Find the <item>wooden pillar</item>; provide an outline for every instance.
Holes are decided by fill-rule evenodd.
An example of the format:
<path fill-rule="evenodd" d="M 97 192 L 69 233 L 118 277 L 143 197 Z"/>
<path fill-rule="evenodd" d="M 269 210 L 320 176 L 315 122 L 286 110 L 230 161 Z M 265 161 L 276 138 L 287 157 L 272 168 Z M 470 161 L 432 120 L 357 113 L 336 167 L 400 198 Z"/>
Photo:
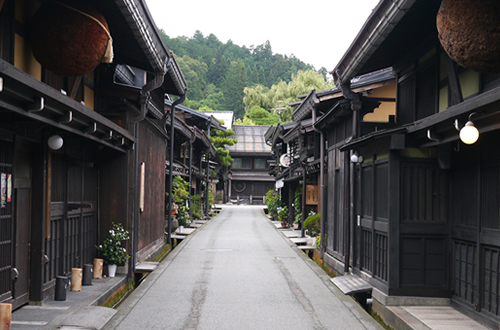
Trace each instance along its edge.
<path fill-rule="evenodd" d="M 50 222 L 50 209 L 47 210 L 47 203 L 50 207 L 50 201 L 47 195 L 47 191 L 50 191 L 50 187 L 47 182 L 47 170 L 50 164 L 50 152 L 44 144 L 32 150 L 33 160 L 32 185 L 32 191 L 31 234 L 30 277 L 30 300 L 33 302 L 43 302 L 43 277 L 45 257 L 44 245 L 46 237 L 50 237 L 50 231 L 47 223 Z"/>
<path fill-rule="evenodd" d="M 302 213 L 301 230 L 301 237 L 305 237 L 304 220 L 305 222 L 306 213 L 305 209 L 306 210 L 305 206 L 306 202 L 306 169 L 304 166 L 302 169 L 303 173 L 302 184 L 301 209 Z"/>
<path fill-rule="evenodd" d="M 344 274 L 350 274 L 350 232 L 351 234 L 350 227 L 351 218 L 350 215 L 351 206 L 350 199 L 351 195 L 350 180 L 350 172 L 351 166 L 350 155 L 350 151 L 346 151 L 342 153 L 344 154 L 343 161 L 344 172 L 343 183 L 344 210 L 342 220 L 344 224 Z"/>
<path fill-rule="evenodd" d="M 400 154 L 399 150 L 390 150 L 389 155 L 389 167 L 388 171 L 389 175 L 389 225 L 388 242 L 389 246 L 388 257 L 388 284 L 389 288 L 399 288 L 400 284 L 400 204 L 400 188 L 401 176 Z"/>

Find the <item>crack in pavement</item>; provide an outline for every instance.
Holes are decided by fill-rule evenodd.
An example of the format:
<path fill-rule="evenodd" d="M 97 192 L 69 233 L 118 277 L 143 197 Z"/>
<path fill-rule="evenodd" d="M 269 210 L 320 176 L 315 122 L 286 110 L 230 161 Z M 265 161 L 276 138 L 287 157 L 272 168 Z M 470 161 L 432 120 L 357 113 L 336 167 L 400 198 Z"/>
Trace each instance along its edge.
<path fill-rule="evenodd" d="M 213 269 L 212 265 L 214 256 L 213 254 L 208 254 L 203 266 L 203 272 L 201 273 L 193 291 L 191 298 L 191 309 L 188 317 L 182 329 L 187 330 L 197 330 L 201 315 L 201 310 L 205 301 L 206 296 L 207 292 L 207 287 L 209 274 Z"/>
<path fill-rule="evenodd" d="M 201 312 L 201 308 L 205 300 L 206 296 L 206 287 L 202 286 L 194 291 L 192 297 L 192 304 L 191 308 L 190 315 L 187 320 L 187 322 L 183 328 L 183 329 L 188 330 L 196 330 L 198 326 L 200 318 Z"/>
<path fill-rule="evenodd" d="M 282 260 L 277 258 L 275 261 L 279 269 L 283 275 L 287 283 L 290 290 L 300 304 L 303 308 L 310 316 L 314 322 L 314 330 L 319 330 L 326 329 L 319 319 L 315 312 L 314 308 L 309 300 L 299 286 L 293 279 L 290 272 L 286 267 Z"/>

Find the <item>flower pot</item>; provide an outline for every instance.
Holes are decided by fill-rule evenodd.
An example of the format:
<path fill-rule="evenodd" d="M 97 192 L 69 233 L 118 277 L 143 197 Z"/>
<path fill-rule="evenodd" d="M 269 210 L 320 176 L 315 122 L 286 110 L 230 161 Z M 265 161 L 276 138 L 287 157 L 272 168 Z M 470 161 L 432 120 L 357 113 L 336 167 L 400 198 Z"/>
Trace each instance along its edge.
<path fill-rule="evenodd" d="M 117 268 L 117 265 L 108 265 L 108 275 L 110 278 L 115 277 L 116 272 Z"/>

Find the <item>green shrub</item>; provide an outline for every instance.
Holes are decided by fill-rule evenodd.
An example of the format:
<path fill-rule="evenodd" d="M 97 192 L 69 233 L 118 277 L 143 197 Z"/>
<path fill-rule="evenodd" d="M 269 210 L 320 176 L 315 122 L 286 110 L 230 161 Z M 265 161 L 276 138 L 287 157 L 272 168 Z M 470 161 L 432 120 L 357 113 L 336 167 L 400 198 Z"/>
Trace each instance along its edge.
<path fill-rule="evenodd" d="M 282 206 L 284 207 L 278 207 L 278 214 L 279 220 L 283 220 L 287 219 L 288 215 L 288 210 L 287 206 Z"/>
<path fill-rule="evenodd" d="M 191 199 L 191 215 L 193 219 L 200 219 L 201 217 L 201 195 L 193 195 Z"/>
<path fill-rule="evenodd" d="M 321 230 L 320 227 L 320 220 L 321 218 L 320 213 L 318 213 L 308 216 L 304 222 L 304 229 L 307 230 L 309 235 L 311 236 L 315 236 L 319 234 Z"/>
<path fill-rule="evenodd" d="M 295 219 L 295 223 L 300 223 L 302 220 L 302 209 L 301 205 L 302 195 L 302 186 L 300 185 L 298 185 L 295 191 L 294 196 L 294 207 Z"/>
<path fill-rule="evenodd" d="M 279 198 L 279 196 L 274 194 L 274 190 L 269 190 L 266 194 L 265 198 L 265 202 L 271 215 L 277 215 L 278 213 L 278 208 L 281 207 L 281 202 Z"/>

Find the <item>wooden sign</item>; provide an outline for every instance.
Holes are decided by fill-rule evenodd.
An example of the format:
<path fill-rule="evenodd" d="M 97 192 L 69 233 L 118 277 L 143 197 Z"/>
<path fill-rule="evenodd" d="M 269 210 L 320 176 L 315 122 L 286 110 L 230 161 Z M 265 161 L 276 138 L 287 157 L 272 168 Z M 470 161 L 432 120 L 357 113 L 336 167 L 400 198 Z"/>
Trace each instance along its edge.
<path fill-rule="evenodd" d="M 306 188 L 306 205 L 318 205 L 319 203 L 319 194 L 318 185 L 307 185 Z"/>

